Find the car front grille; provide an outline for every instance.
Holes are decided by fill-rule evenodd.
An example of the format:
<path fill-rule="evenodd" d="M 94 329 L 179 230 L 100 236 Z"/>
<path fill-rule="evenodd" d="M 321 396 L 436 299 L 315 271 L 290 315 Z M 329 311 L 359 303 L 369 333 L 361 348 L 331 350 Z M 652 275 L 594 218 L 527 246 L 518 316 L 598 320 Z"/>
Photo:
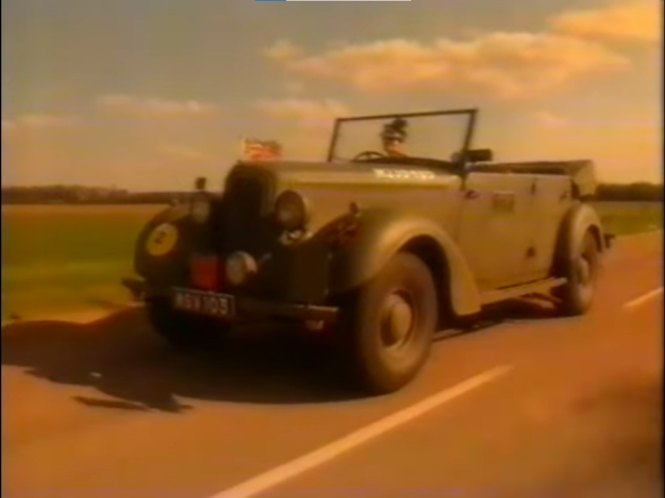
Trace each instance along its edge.
<path fill-rule="evenodd" d="M 230 221 L 239 223 L 239 224 L 257 221 L 260 219 L 263 206 L 263 186 L 264 182 L 259 178 L 253 177 L 238 177 L 231 180 L 227 188 L 226 199 L 227 215 Z"/>
<path fill-rule="evenodd" d="M 259 256 L 268 250 L 271 244 L 275 242 L 278 235 L 270 215 L 271 185 L 269 177 L 252 172 L 247 174 L 237 174 L 230 177 L 227 182 L 220 214 L 221 228 L 218 232 L 220 249 L 227 254 L 233 251 L 240 250 L 248 252 L 255 256 Z"/>

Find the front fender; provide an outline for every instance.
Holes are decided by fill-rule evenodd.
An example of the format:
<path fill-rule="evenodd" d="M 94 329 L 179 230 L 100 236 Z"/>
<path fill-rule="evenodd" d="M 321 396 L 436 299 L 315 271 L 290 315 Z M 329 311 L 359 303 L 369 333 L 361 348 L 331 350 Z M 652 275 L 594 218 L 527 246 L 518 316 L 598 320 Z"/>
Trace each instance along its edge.
<path fill-rule="evenodd" d="M 374 210 L 361 213 L 360 228 L 354 239 L 331 256 L 329 281 L 331 294 L 342 294 L 361 286 L 377 275 L 389 260 L 399 251 L 414 241 L 425 244 L 437 253 L 443 263 L 441 271 L 433 276 L 435 280 L 443 283 L 449 297 L 453 313 L 458 316 L 466 316 L 479 313 L 481 305 L 480 294 L 472 274 L 464 257 L 451 237 L 438 225 L 428 219 L 410 216 L 387 210 Z"/>
<path fill-rule="evenodd" d="M 135 272 L 153 284 L 160 285 L 172 285 L 178 283 L 186 276 L 188 256 L 196 242 L 201 237 L 200 230 L 188 215 L 189 211 L 187 205 L 179 205 L 164 209 L 147 222 L 138 235 L 134 249 L 134 268 Z M 156 252 L 152 250 L 150 239 L 155 235 L 155 230 L 164 225 L 171 227 L 171 235 L 172 241 L 166 251 Z"/>

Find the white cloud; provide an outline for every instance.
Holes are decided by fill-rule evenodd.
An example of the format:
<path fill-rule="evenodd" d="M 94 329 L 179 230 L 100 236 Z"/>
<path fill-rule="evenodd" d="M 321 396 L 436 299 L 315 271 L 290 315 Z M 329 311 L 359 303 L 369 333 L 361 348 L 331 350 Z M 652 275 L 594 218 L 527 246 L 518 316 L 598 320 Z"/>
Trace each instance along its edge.
<path fill-rule="evenodd" d="M 102 96 L 97 99 L 97 106 L 107 114 L 137 119 L 159 120 L 185 118 L 198 118 L 214 116 L 218 114 L 218 107 L 212 104 L 204 103 L 193 100 L 177 101 L 154 98 L 145 98 L 119 94 Z"/>
<path fill-rule="evenodd" d="M 347 116 L 352 114 L 350 108 L 342 102 L 330 99 L 317 100 L 292 98 L 272 99 L 258 101 L 254 105 L 259 112 L 275 121 L 278 126 L 278 140 L 284 147 L 284 156 L 292 159 L 303 160 L 320 160 L 324 159 L 332 128 L 335 118 Z"/>
<path fill-rule="evenodd" d="M 78 126 L 81 122 L 79 118 L 69 115 L 47 114 L 25 114 L 15 118 L 2 120 L 2 133 L 8 133 L 30 130 L 55 129 L 71 128 Z"/>
<path fill-rule="evenodd" d="M 189 162 L 200 163 L 214 160 L 213 156 L 199 149 L 191 147 L 179 145 L 164 144 L 157 149 L 158 154 L 167 158 L 185 162 Z"/>
<path fill-rule="evenodd" d="M 267 115 L 274 118 L 279 119 L 289 120 L 301 125 L 310 126 L 328 126 L 332 124 L 333 120 L 337 117 L 345 116 L 350 114 L 349 108 L 342 103 L 335 100 L 312 100 L 292 98 L 285 99 L 272 99 L 258 101 L 255 106 L 258 110 Z"/>
<path fill-rule="evenodd" d="M 489 32 L 467 31 L 464 38 L 439 37 L 426 42 L 409 39 L 386 39 L 363 43 L 341 43 L 317 53 L 309 53 L 287 40 L 279 40 L 265 52 L 266 56 L 287 70 L 289 76 L 312 80 L 336 82 L 366 93 L 390 93 L 425 90 L 444 91 L 483 92 L 496 98 L 512 99 L 539 96 L 586 77 L 624 69 L 630 66 L 630 60 L 615 47 L 607 46 L 610 41 L 654 42 L 661 38 L 661 2 L 654 0 L 631 0 L 615 2 L 593 9 L 565 11 L 547 20 L 547 27 L 541 32 Z"/>
<path fill-rule="evenodd" d="M 569 122 L 566 118 L 558 114 L 548 111 L 539 111 L 534 114 L 534 118 L 537 124 L 545 127 L 552 128 L 560 128 L 566 126 Z"/>
<path fill-rule="evenodd" d="M 285 91 L 290 95 L 295 96 L 303 94 L 305 90 L 305 85 L 303 81 L 297 80 L 287 81 L 284 86 Z"/>
<path fill-rule="evenodd" d="M 660 40 L 662 35 L 661 18 L 662 1 L 654 0 L 639 0 L 618 2 L 600 8 L 574 11 L 562 14 L 553 18 L 551 24 L 556 31 L 566 34 L 590 39 L 616 41 L 654 42 Z"/>
<path fill-rule="evenodd" d="M 535 96 L 550 91 L 579 78 L 598 72 L 626 68 L 628 60 L 597 43 L 565 36 L 543 33 L 514 33 L 494 32 L 463 41 L 441 38 L 428 43 L 398 39 L 346 46 L 315 55 L 302 55 L 279 61 L 293 74 L 305 78 L 338 82 L 364 92 L 385 92 L 463 89 L 488 92 L 499 98 L 518 98 Z"/>
<path fill-rule="evenodd" d="M 280 61 L 290 60 L 300 56 L 302 54 L 302 50 L 290 41 L 286 40 L 278 40 L 263 53 L 270 59 Z"/>

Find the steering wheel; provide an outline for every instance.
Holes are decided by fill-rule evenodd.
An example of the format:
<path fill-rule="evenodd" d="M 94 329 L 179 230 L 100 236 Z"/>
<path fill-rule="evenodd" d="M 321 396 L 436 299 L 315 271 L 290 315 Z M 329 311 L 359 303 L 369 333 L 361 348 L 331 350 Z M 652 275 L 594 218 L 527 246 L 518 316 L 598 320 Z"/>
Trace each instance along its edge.
<path fill-rule="evenodd" d="M 353 161 L 369 161 L 373 159 L 382 159 L 388 157 L 384 154 L 380 152 L 376 151 L 368 150 L 369 151 L 364 151 L 356 155 L 353 159 Z"/>

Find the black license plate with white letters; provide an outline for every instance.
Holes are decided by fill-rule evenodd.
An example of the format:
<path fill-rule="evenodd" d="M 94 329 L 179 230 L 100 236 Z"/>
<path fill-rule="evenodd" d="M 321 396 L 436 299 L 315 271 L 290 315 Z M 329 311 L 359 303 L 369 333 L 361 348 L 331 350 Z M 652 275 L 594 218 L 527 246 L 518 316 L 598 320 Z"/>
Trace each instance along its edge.
<path fill-rule="evenodd" d="M 234 316 L 235 312 L 235 303 L 234 296 L 230 295 L 188 289 L 174 288 L 172 300 L 174 308 L 183 311 L 210 316 L 222 318 L 229 318 Z"/>

